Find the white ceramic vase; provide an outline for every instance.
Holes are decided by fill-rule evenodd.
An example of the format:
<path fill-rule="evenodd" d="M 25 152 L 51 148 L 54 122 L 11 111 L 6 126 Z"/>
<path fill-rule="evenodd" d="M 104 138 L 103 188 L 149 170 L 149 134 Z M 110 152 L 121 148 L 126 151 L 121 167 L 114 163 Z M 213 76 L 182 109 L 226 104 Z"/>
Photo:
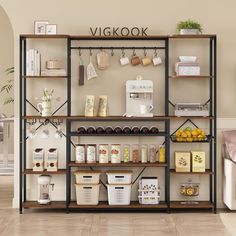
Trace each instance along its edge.
<path fill-rule="evenodd" d="M 42 116 L 43 117 L 51 116 L 52 114 L 51 105 L 51 101 L 43 101 L 42 103 L 38 103 L 37 106 L 38 109 Z"/>

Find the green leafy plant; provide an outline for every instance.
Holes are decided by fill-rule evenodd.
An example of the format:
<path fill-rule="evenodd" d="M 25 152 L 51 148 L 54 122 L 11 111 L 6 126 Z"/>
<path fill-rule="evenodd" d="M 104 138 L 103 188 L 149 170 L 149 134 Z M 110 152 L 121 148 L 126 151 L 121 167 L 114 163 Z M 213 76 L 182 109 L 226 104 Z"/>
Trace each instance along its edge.
<path fill-rule="evenodd" d="M 179 33 L 181 29 L 198 29 L 200 33 L 201 31 L 202 33 L 202 28 L 201 24 L 196 21 L 188 19 L 189 20 L 177 22 L 179 23 L 177 25 L 176 28 Z"/>
<path fill-rule="evenodd" d="M 14 102 L 13 93 L 14 83 L 14 79 L 8 79 L 6 80 L 5 80 L 3 85 L 2 86 L 0 90 L 0 93 L 3 94 L 3 105 L 6 105 Z M 11 67 L 7 69 L 6 68 L 5 72 L 7 76 L 12 75 L 14 72 L 14 67 Z"/>

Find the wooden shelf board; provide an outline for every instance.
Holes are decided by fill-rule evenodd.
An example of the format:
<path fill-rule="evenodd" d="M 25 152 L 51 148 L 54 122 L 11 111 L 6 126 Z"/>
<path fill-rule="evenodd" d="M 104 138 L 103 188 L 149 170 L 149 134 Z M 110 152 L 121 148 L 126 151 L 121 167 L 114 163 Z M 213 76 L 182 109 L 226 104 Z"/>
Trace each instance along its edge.
<path fill-rule="evenodd" d="M 209 75 L 205 76 L 204 75 L 196 76 L 177 76 L 173 75 L 175 76 L 169 76 L 169 78 L 178 79 L 205 79 L 212 78 L 215 76 L 207 76 Z"/>
<path fill-rule="evenodd" d="M 216 37 L 216 34 L 203 34 L 191 35 L 187 35 L 173 34 L 174 35 L 169 35 L 169 38 L 172 39 L 207 39 L 211 38 Z"/>
<path fill-rule="evenodd" d="M 160 162 L 152 163 L 134 163 L 130 162 L 124 163 L 125 162 L 117 163 L 97 163 L 99 162 L 93 163 L 75 163 L 74 161 L 69 163 L 69 166 L 74 167 L 133 167 L 131 168 L 140 167 L 165 167 L 168 165 L 165 163 L 158 163 Z"/>
<path fill-rule="evenodd" d="M 174 174 L 181 174 L 196 175 L 211 175 L 214 173 L 208 169 L 207 168 L 205 172 L 176 172 L 175 169 L 170 169 L 170 172 Z"/>
<path fill-rule="evenodd" d="M 170 36 L 166 35 L 158 35 L 140 36 L 100 36 L 82 35 L 70 35 L 70 38 L 73 40 L 137 40 L 135 39 L 144 40 L 150 40 L 163 39 L 163 40 L 168 38 Z"/>
<path fill-rule="evenodd" d="M 169 116 L 169 119 L 214 119 L 214 117 L 212 116 Z"/>
<path fill-rule="evenodd" d="M 51 35 L 44 35 L 28 34 L 21 34 L 20 37 L 25 38 L 30 38 L 35 39 L 33 38 L 40 39 L 66 39 L 70 36 L 68 35 L 61 34 Z"/>
<path fill-rule="evenodd" d="M 167 208 L 167 204 L 164 202 L 160 202 L 160 204 L 156 205 L 150 205 L 140 204 L 136 201 L 131 201 L 131 204 L 129 205 L 109 205 L 108 202 L 104 201 L 100 201 L 98 205 L 77 205 L 77 203 L 76 202 L 72 202 L 69 204 L 69 208 L 74 209 L 84 209 L 88 208 L 92 209 L 96 208 L 97 209 L 131 209 L 129 208 L 138 209 L 165 209 Z"/>
<path fill-rule="evenodd" d="M 56 174 L 54 175 L 66 174 L 66 169 L 59 169 L 59 170 L 55 172 L 56 171 L 46 171 L 48 170 L 40 171 L 34 171 L 31 169 L 26 169 L 24 172 L 23 170 L 23 174 L 31 175 L 44 174 Z"/>
<path fill-rule="evenodd" d="M 67 116 L 55 116 L 43 117 L 39 115 L 31 115 L 29 116 L 22 116 L 22 119 L 30 120 L 35 119 L 39 119 L 44 120 L 49 119 L 47 120 L 58 119 L 67 119 Z"/>
<path fill-rule="evenodd" d="M 181 201 L 171 201 L 170 206 L 170 208 L 175 209 L 212 209 L 214 204 L 209 201 L 199 201 L 199 204 L 181 204 Z"/>
<path fill-rule="evenodd" d="M 60 79 L 67 78 L 67 76 L 22 76 L 22 78 L 29 79 Z"/>
<path fill-rule="evenodd" d="M 23 203 L 23 208 L 41 209 L 65 209 L 66 207 L 66 202 L 64 201 L 52 201 L 50 204 L 46 205 L 41 205 L 36 201 L 27 201 Z"/>
<path fill-rule="evenodd" d="M 117 137 L 122 136 L 137 136 L 135 137 L 140 136 L 140 137 L 143 136 L 147 137 L 150 136 L 167 136 L 167 134 L 163 132 L 161 132 L 154 134 L 140 134 L 142 133 L 136 134 L 113 134 L 115 133 L 111 134 L 95 134 L 97 133 L 93 134 L 78 134 L 78 132 L 72 132 L 71 131 L 70 136 L 94 136 L 94 137 L 98 136 L 102 137 L 102 136 L 106 137 L 109 136 L 113 136 Z"/>
<path fill-rule="evenodd" d="M 76 116 L 72 116 L 68 117 L 68 120 L 83 121 L 152 121 L 165 120 L 169 118 L 167 116 L 163 116 L 145 117 L 130 117 L 116 116 L 98 117 L 94 117 Z"/>

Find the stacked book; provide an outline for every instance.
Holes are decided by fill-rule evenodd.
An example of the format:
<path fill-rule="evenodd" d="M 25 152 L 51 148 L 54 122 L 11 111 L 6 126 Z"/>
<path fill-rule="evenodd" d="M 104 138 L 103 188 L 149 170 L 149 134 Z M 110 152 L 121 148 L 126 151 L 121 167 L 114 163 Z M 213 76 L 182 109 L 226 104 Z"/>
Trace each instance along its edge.
<path fill-rule="evenodd" d="M 41 71 L 41 76 L 66 76 L 66 70 L 62 68 L 60 69 L 45 69 Z"/>
<path fill-rule="evenodd" d="M 41 70 L 40 72 L 41 64 L 41 55 L 37 50 L 33 49 L 29 49 L 28 51 L 27 49 L 26 60 L 26 75 L 29 76 L 40 76 Z"/>

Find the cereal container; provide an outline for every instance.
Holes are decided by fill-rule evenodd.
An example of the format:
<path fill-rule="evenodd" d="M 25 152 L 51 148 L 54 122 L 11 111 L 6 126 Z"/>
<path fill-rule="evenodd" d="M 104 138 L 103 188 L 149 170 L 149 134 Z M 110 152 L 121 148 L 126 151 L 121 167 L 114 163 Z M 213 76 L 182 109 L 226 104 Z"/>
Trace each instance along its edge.
<path fill-rule="evenodd" d="M 141 144 L 141 162 L 143 163 L 147 163 L 148 159 L 148 145 L 143 144 L 142 146 Z"/>
<path fill-rule="evenodd" d="M 109 150 L 109 145 L 107 144 L 100 144 L 98 148 L 99 162 L 100 163 L 107 163 L 109 162 L 109 158 L 108 153 L 109 153 L 108 148 Z"/>
<path fill-rule="evenodd" d="M 154 144 L 150 144 L 149 147 L 149 159 L 150 163 L 155 163 L 157 161 L 156 154 L 157 150 L 156 149 L 156 145 Z"/>
<path fill-rule="evenodd" d="M 88 144 L 86 149 L 87 157 L 87 163 L 95 163 L 96 161 L 96 145 L 94 144 Z"/>
<path fill-rule="evenodd" d="M 111 147 L 111 163 L 120 163 L 121 161 L 120 153 L 121 151 L 120 144 L 112 144 Z"/>
<path fill-rule="evenodd" d="M 81 144 L 77 144 L 79 145 L 76 145 L 76 155 L 75 162 L 78 163 L 84 163 L 85 161 L 85 145 Z"/>

